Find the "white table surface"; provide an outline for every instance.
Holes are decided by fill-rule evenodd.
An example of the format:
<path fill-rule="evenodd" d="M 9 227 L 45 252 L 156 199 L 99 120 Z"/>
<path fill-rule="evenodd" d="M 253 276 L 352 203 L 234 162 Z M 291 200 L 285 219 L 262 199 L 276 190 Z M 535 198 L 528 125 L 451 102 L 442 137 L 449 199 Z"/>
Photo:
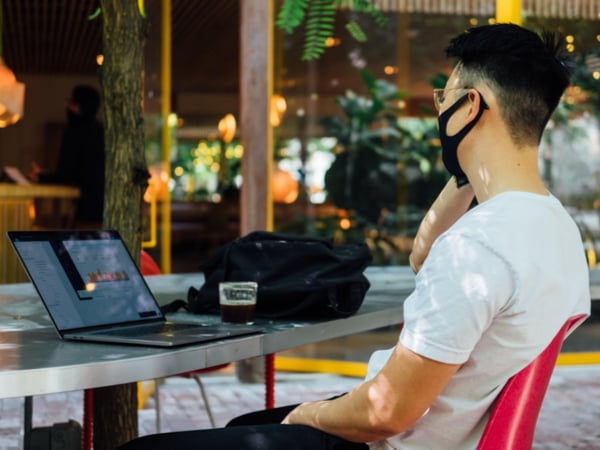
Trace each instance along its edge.
<path fill-rule="evenodd" d="M 262 334 L 218 341 L 210 343 L 167 349 L 149 347 L 62 341 L 54 329 L 32 285 L 28 283 L 0 285 L 0 394 L 0 398 L 28 396 L 107 386 L 163 377 L 193 370 L 277 352 L 286 349 L 401 323 L 403 301 L 414 287 L 414 277 L 408 267 L 368 268 L 366 274 L 372 284 L 358 313 L 348 318 L 322 321 L 274 321 L 258 320 L 267 330 Z M 199 287 L 203 281 L 202 274 L 175 274 L 146 277 L 148 284 L 161 305 L 177 298 L 185 298 L 189 286 Z M 168 315 L 171 320 L 208 322 L 220 320 L 217 316 L 203 316 L 181 312 Z"/>

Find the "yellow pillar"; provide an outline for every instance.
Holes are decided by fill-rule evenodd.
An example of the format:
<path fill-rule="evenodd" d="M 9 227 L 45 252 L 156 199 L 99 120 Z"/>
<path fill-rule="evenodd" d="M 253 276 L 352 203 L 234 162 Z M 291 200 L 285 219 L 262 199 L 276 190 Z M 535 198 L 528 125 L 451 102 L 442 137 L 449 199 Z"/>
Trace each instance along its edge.
<path fill-rule="evenodd" d="M 521 12 L 521 0 L 496 0 L 496 23 L 511 23 L 521 25 L 522 21 Z"/>
<path fill-rule="evenodd" d="M 162 131 L 162 168 L 170 177 L 170 155 L 171 139 L 169 123 L 169 116 L 171 112 L 171 0 L 162 0 L 162 21 L 161 66 L 161 109 Z M 164 198 L 161 205 L 162 224 L 161 245 L 161 268 L 163 273 L 171 273 L 171 219 L 170 196 L 169 190 L 165 188 Z"/>

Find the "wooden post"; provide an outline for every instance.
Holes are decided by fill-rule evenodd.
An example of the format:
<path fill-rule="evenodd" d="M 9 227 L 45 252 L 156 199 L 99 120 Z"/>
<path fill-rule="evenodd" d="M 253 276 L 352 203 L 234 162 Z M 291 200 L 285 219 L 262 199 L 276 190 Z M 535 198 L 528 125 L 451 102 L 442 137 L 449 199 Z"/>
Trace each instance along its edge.
<path fill-rule="evenodd" d="M 240 228 L 242 235 L 255 230 L 273 230 L 273 209 L 271 191 L 273 140 L 269 116 L 270 101 L 273 90 L 273 0 L 240 0 L 241 16 L 240 55 L 240 96 L 241 100 L 240 111 L 240 134 L 244 152 L 242 160 L 242 176 Z"/>

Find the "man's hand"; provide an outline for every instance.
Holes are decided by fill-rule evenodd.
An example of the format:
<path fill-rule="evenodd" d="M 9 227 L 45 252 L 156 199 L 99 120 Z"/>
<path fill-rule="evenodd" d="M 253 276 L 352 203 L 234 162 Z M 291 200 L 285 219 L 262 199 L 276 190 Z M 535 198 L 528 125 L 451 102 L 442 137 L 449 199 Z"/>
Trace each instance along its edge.
<path fill-rule="evenodd" d="M 316 416 L 318 408 L 324 406 L 322 405 L 328 401 L 318 401 L 314 402 L 309 402 L 303 403 L 290 412 L 282 422 L 282 424 L 300 424 L 309 425 L 310 419 Z"/>
<path fill-rule="evenodd" d="M 31 171 L 27 174 L 27 178 L 31 181 L 33 182 L 37 182 L 39 178 L 39 175 L 42 171 L 41 167 L 34 161 L 31 164 Z"/>

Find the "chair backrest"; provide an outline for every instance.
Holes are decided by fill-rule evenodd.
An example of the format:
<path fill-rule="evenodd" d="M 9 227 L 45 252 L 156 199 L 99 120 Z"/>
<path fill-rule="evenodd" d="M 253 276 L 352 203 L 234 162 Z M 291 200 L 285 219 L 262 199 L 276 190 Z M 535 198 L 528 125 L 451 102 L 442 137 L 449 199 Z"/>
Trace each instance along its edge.
<path fill-rule="evenodd" d="M 586 315 L 579 315 L 570 318 L 559 331 L 552 341 L 540 355 L 526 367 L 509 379 L 493 404 L 489 419 L 478 445 L 477 450 L 531 450 L 536 424 L 543 400 L 563 342 L 568 332 L 576 326 L 584 319 Z"/>
<path fill-rule="evenodd" d="M 159 267 L 150 254 L 145 251 L 146 250 L 141 250 L 140 259 L 140 270 L 143 275 L 160 275 L 161 271 Z"/>

